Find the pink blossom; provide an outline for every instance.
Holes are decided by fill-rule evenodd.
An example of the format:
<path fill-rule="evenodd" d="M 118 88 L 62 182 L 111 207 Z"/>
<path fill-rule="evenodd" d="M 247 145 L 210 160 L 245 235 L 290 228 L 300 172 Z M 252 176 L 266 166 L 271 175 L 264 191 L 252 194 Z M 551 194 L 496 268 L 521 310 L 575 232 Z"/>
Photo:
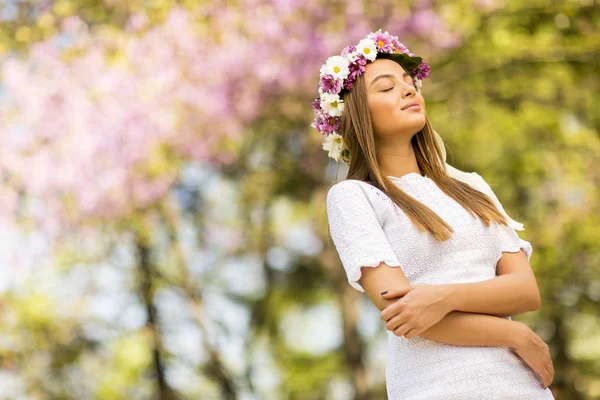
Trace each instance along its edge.
<path fill-rule="evenodd" d="M 392 52 L 392 43 L 390 35 L 385 32 L 378 31 L 374 33 L 373 38 L 378 50 L 378 52 L 385 52 L 387 53 Z"/>
<path fill-rule="evenodd" d="M 3 195 L 8 206 L 1 212 L 14 211 L 19 197 L 19 212 L 42 221 L 47 227 L 82 223 L 87 220 L 118 219 L 162 200 L 178 179 L 178 166 L 190 161 L 207 163 L 216 167 L 236 160 L 236 151 L 252 123 L 275 111 L 265 106 L 275 99 L 291 95 L 312 98 L 315 78 L 324 59 L 347 45 L 347 52 L 353 52 L 352 46 L 373 22 L 357 11 L 360 4 L 354 0 L 353 23 L 346 27 L 337 24 L 325 25 L 336 11 L 335 7 L 312 0 L 302 1 L 264 1 L 259 13 L 250 1 L 229 8 L 207 3 L 192 13 L 181 8 L 172 9 L 163 23 L 148 27 L 146 17 L 136 13 L 128 24 L 129 30 L 108 36 L 90 29 L 77 17 L 65 18 L 61 35 L 34 45 L 24 59 L 6 59 L 2 67 L 3 96 L 0 100 L 0 176 L 5 184 Z M 385 26 L 392 32 L 408 37 L 413 34 L 408 22 L 390 15 Z M 339 119 L 322 117 L 318 122 L 323 133 L 339 130 Z M 350 76 L 354 78 L 364 71 L 366 60 L 359 57 L 350 67 Z M 291 108 L 276 110 L 278 118 L 297 118 L 297 110 Z M 438 20 L 438 32 L 452 36 Z M 282 13 L 290 18 L 272 18 Z M 205 25 L 198 26 L 199 15 Z M 338 83 L 329 81 L 332 90 Z M 434 19 L 424 17 L 422 24 Z"/>
<path fill-rule="evenodd" d="M 342 87 L 342 80 L 336 79 L 331 75 L 330 74 L 326 74 L 321 77 L 320 84 L 322 88 L 325 92 L 332 93 L 338 93 Z"/>

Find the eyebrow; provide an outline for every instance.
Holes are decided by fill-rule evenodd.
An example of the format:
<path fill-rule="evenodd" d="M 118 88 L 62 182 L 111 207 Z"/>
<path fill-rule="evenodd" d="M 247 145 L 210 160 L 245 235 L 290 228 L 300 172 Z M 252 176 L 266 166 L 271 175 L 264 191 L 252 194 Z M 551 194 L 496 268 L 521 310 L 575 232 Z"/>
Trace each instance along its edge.
<path fill-rule="evenodd" d="M 383 74 L 379 75 L 375 78 L 374 78 L 369 86 L 373 86 L 373 85 L 378 79 L 387 78 L 394 78 L 395 76 L 391 74 Z M 404 72 L 402 78 L 404 78 L 410 75 L 406 72 Z"/>

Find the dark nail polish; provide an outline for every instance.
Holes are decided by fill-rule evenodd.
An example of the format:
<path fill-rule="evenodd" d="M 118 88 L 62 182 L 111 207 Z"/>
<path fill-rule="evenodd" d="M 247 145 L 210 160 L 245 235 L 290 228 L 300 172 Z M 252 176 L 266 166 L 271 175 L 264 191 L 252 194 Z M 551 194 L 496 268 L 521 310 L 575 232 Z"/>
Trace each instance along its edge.
<path fill-rule="evenodd" d="M 387 291 L 383 291 L 385 292 L 381 292 L 381 295 L 383 295 L 389 292 Z"/>

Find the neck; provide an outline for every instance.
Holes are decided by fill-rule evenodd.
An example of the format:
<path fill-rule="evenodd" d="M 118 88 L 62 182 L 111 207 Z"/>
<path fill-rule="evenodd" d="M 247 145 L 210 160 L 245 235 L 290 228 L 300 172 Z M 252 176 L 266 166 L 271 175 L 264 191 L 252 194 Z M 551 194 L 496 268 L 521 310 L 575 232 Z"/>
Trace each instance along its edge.
<path fill-rule="evenodd" d="M 421 173 L 415 155 L 411 142 L 410 141 L 392 146 L 382 146 L 377 149 L 377 154 L 378 162 L 385 176 L 391 176 L 400 177 L 412 172 Z"/>

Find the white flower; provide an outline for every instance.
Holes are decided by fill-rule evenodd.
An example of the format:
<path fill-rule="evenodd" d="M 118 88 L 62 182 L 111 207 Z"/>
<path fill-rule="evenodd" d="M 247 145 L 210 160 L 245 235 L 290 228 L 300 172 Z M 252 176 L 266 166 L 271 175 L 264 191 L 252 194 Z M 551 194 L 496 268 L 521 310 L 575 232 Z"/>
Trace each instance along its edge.
<path fill-rule="evenodd" d="M 338 94 L 332 94 L 324 92 L 320 97 L 321 100 L 320 105 L 323 112 L 331 116 L 341 116 L 344 109 L 344 105 L 343 101 Z"/>
<path fill-rule="evenodd" d="M 346 54 L 348 55 L 346 57 L 346 58 L 349 63 L 353 63 L 358 58 L 359 54 L 357 51 Z"/>
<path fill-rule="evenodd" d="M 357 47 L 357 51 L 360 53 L 369 60 L 372 61 L 376 60 L 377 54 L 377 50 L 375 42 L 371 39 L 363 39 L 358 43 Z"/>
<path fill-rule="evenodd" d="M 332 75 L 335 79 L 343 80 L 347 78 L 349 74 L 349 64 L 348 60 L 344 57 L 340 56 L 332 56 L 327 59 L 326 63 L 322 66 L 320 71 L 321 75 L 328 74 Z"/>
<path fill-rule="evenodd" d="M 423 91 L 422 90 L 422 80 L 420 79 L 415 79 L 415 84 L 419 92 Z"/>
<path fill-rule="evenodd" d="M 344 147 L 342 136 L 336 133 L 331 134 L 326 136 L 325 141 L 323 144 L 323 150 L 328 151 L 328 156 L 335 159 L 337 161 L 339 161 L 342 152 Z"/>

